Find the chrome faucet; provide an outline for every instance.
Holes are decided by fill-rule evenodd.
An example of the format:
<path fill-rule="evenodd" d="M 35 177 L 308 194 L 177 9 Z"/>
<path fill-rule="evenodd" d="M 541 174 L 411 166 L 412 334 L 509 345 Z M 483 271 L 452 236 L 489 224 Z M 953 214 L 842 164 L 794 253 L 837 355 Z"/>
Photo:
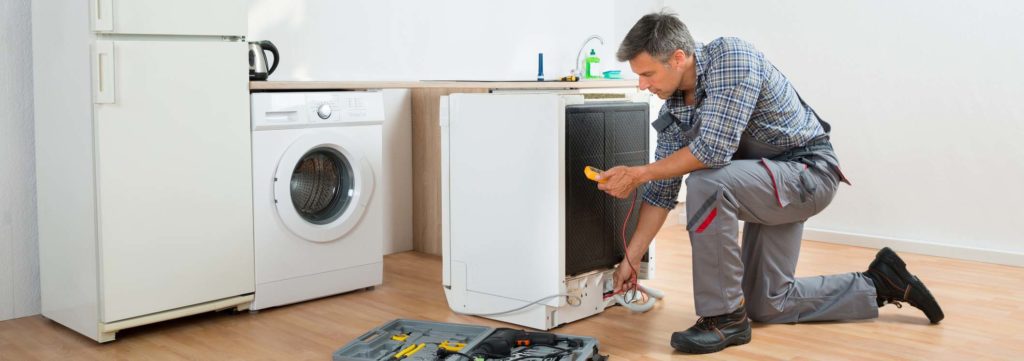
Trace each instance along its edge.
<path fill-rule="evenodd" d="M 592 40 L 597 39 L 603 46 L 604 44 L 603 38 L 595 34 L 596 35 L 591 35 L 584 41 L 579 50 L 577 56 L 575 64 L 576 67 L 574 71 L 578 78 L 582 80 L 584 75 L 583 72 L 583 68 L 580 62 L 580 57 L 587 44 Z"/>

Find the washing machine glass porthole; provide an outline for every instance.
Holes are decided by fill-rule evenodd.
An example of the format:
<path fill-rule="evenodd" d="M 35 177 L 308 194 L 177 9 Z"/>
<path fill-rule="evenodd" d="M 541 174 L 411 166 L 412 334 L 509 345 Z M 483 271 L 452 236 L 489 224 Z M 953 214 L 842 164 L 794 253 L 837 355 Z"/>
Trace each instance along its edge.
<path fill-rule="evenodd" d="M 351 164 L 339 151 L 329 148 L 322 147 L 311 150 L 304 155 L 295 166 L 291 179 L 290 186 L 291 199 L 296 210 L 302 218 L 311 223 L 320 225 L 330 223 L 344 213 L 351 201 L 354 194 L 354 178 Z"/>

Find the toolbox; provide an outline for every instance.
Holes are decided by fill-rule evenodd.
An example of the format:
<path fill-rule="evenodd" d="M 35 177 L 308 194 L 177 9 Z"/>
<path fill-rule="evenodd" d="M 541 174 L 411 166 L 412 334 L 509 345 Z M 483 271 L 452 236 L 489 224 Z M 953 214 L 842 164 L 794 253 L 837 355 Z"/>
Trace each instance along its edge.
<path fill-rule="evenodd" d="M 333 353 L 333 361 L 431 361 L 440 360 L 455 361 L 536 359 L 544 361 L 604 361 L 608 357 L 598 354 L 598 341 L 592 337 L 565 335 L 506 328 L 494 328 L 476 325 L 445 323 L 403 319 L 396 319 L 365 333 Z"/>

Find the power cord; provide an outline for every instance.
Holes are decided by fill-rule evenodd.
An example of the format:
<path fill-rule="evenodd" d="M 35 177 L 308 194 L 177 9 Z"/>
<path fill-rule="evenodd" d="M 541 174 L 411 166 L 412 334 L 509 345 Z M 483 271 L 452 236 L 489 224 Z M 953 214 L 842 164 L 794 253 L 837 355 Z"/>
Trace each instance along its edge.
<path fill-rule="evenodd" d="M 568 304 L 573 307 L 579 307 L 582 303 L 582 299 L 578 296 L 566 294 L 557 294 L 542 298 L 517 308 L 505 311 L 490 313 L 469 313 L 453 310 L 453 312 L 464 315 L 477 316 L 491 316 L 502 315 L 516 312 L 541 303 L 550 299 L 564 297 L 571 299 L 575 299 L 576 303 L 574 304 L 570 302 Z"/>

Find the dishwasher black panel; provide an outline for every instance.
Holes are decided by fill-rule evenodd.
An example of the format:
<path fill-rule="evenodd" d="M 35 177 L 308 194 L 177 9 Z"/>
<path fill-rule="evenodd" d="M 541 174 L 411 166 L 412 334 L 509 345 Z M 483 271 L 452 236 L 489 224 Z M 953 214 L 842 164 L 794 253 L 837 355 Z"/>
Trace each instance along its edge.
<path fill-rule="evenodd" d="M 584 176 L 583 169 L 588 165 L 603 169 L 621 165 L 635 166 L 647 164 L 649 159 L 649 107 L 648 103 L 609 102 L 567 106 L 565 123 L 566 189 L 566 225 L 565 270 L 567 276 L 610 267 L 621 261 L 623 255 L 622 228 L 633 197 L 625 199 L 614 198 L 597 189 L 597 184 Z M 625 234 L 627 242 L 635 229 L 641 201 L 639 195 Z M 643 187 L 637 190 L 642 195 Z"/>

